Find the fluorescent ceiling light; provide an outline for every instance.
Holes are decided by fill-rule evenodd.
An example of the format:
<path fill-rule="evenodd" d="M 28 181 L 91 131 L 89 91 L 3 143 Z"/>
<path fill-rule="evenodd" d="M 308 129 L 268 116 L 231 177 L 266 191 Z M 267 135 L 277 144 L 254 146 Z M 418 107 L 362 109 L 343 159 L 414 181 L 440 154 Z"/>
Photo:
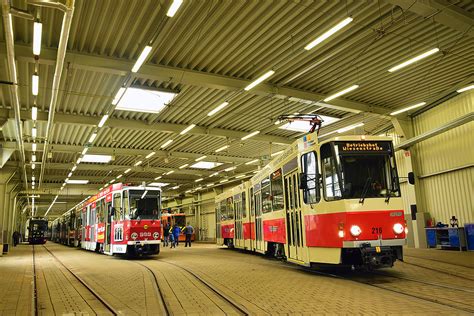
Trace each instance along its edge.
<path fill-rule="evenodd" d="M 194 189 L 196 190 L 201 190 L 202 188 L 202 186 L 199 186 Z"/>
<path fill-rule="evenodd" d="M 188 165 L 189 167 L 189 164 L 185 164 L 181 166 L 180 165 L 179 169 L 183 169 L 187 167 Z"/>
<path fill-rule="evenodd" d="M 208 156 L 202 156 L 196 159 L 194 160 L 196 161 L 200 161 L 206 158 Z"/>
<path fill-rule="evenodd" d="M 33 143 L 32 146 L 32 151 L 35 152 L 36 152 L 37 148 L 37 144 L 35 143 Z"/>
<path fill-rule="evenodd" d="M 429 56 L 434 54 L 439 51 L 439 48 L 434 48 L 424 53 L 414 57 L 398 65 L 393 67 L 388 70 L 390 72 L 394 72 L 409 65 L 418 61 Z"/>
<path fill-rule="evenodd" d="M 405 108 L 395 111 L 391 113 L 390 114 L 390 115 L 394 116 L 407 111 L 420 107 L 426 105 L 426 102 L 421 102 Z"/>
<path fill-rule="evenodd" d="M 215 185 L 214 184 L 214 183 L 210 183 L 205 186 L 208 187 Z"/>
<path fill-rule="evenodd" d="M 162 178 L 162 176 L 159 176 L 154 179 L 154 180 L 158 180 Z"/>
<path fill-rule="evenodd" d="M 283 150 L 276 152 L 271 154 L 271 158 L 272 157 L 282 154 L 280 153 L 283 153 Z"/>
<path fill-rule="evenodd" d="M 227 171 L 230 171 L 237 169 L 236 168 L 236 166 L 231 167 L 227 168 L 223 171 L 229 172 Z"/>
<path fill-rule="evenodd" d="M 185 193 L 191 193 L 192 191 L 193 190 L 189 190 L 185 191 Z"/>
<path fill-rule="evenodd" d="M 149 191 L 145 190 L 141 197 L 142 200 L 146 195 L 148 192 Z"/>
<path fill-rule="evenodd" d="M 98 125 L 99 129 L 100 128 L 104 125 L 107 120 L 109 116 L 108 114 L 105 114 L 100 121 Z"/>
<path fill-rule="evenodd" d="M 122 87 L 121 87 L 116 94 L 112 102 L 112 105 L 117 105 L 117 104 L 123 95 L 126 90 L 126 88 Z"/>
<path fill-rule="evenodd" d="M 175 172 L 172 170 L 167 172 L 166 171 L 165 175 L 169 175 Z"/>
<path fill-rule="evenodd" d="M 219 172 L 216 172 L 212 174 L 208 177 L 213 177 L 219 174 Z"/>
<path fill-rule="evenodd" d="M 37 74 L 33 74 L 35 75 L 32 75 L 32 93 L 35 97 L 36 96 L 38 95 L 39 85 L 39 76 Z"/>
<path fill-rule="evenodd" d="M 250 138 L 260 133 L 260 131 L 257 131 L 253 132 L 241 138 L 241 140 L 245 140 Z"/>
<path fill-rule="evenodd" d="M 68 182 L 68 184 L 86 184 L 90 181 L 88 180 L 78 180 L 70 179 Z"/>
<path fill-rule="evenodd" d="M 35 176 L 32 176 L 32 181 L 35 181 Z"/>
<path fill-rule="evenodd" d="M 136 73 L 142 65 L 151 51 L 152 47 L 148 45 L 146 46 L 145 46 L 143 50 L 139 56 L 131 71 L 134 73 Z"/>
<path fill-rule="evenodd" d="M 337 129 L 337 133 L 343 133 L 356 128 L 359 127 L 365 126 L 364 125 L 364 123 L 360 123 L 356 124 L 342 128 L 338 130 Z"/>
<path fill-rule="evenodd" d="M 214 162 L 201 161 L 199 162 L 194 164 L 190 166 L 190 168 L 203 169 L 212 169 L 223 164 L 224 163 Z"/>
<path fill-rule="evenodd" d="M 139 161 L 137 161 L 134 165 L 134 166 L 138 166 L 142 164 L 143 161 L 141 160 Z"/>
<path fill-rule="evenodd" d="M 165 143 L 160 146 L 160 148 L 165 148 L 173 142 L 173 140 L 169 139 L 171 140 L 166 141 Z"/>
<path fill-rule="evenodd" d="M 228 102 L 224 102 L 218 106 L 208 113 L 207 116 L 211 116 L 215 114 L 224 108 L 230 103 Z"/>
<path fill-rule="evenodd" d="M 245 91 L 249 91 L 250 90 L 265 80 L 271 76 L 276 72 L 272 70 L 270 70 L 261 76 L 244 88 Z"/>
<path fill-rule="evenodd" d="M 243 174 L 241 175 L 239 175 L 235 177 L 236 179 L 245 177 L 247 175 Z"/>
<path fill-rule="evenodd" d="M 215 152 L 220 152 L 230 147 L 228 146 L 230 145 L 226 145 L 216 150 Z"/>
<path fill-rule="evenodd" d="M 147 89 L 133 88 L 128 88 L 118 102 L 116 108 L 116 110 L 150 113 L 158 113 L 168 104 L 173 100 L 177 93 L 171 92 L 166 92 L 154 90 Z"/>
<path fill-rule="evenodd" d="M 181 186 L 175 186 L 171 188 L 171 189 L 175 190 L 179 188 Z"/>
<path fill-rule="evenodd" d="M 113 179 L 109 181 L 111 184 L 115 182 L 115 179 Z"/>
<path fill-rule="evenodd" d="M 131 171 L 131 168 L 129 168 L 123 172 L 125 173 L 126 174 Z"/>
<path fill-rule="evenodd" d="M 36 127 L 33 127 L 32 130 L 32 137 L 35 138 L 37 137 L 37 131 Z"/>
<path fill-rule="evenodd" d="M 36 22 L 34 22 L 33 37 L 33 54 L 36 55 L 40 55 L 41 48 L 42 28 L 42 23 Z"/>
<path fill-rule="evenodd" d="M 467 86 L 456 91 L 459 93 L 461 93 L 469 90 L 474 89 L 474 84 Z"/>
<path fill-rule="evenodd" d="M 81 153 L 81 155 L 85 155 L 87 153 L 88 149 L 88 147 L 85 147 Z"/>
<path fill-rule="evenodd" d="M 82 162 L 82 158 L 80 157 L 79 157 L 76 162 L 76 164 L 80 164 Z"/>
<path fill-rule="evenodd" d="M 199 182 L 203 180 L 203 178 L 198 178 L 200 179 L 196 179 L 195 182 Z"/>
<path fill-rule="evenodd" d="M 118 179 L 122 177 L 124 175 L 121 174 L 117 176 L 116 179 Z"/>
<path fill-rule="evenodd" d="M 190 125 L 182 131 L 181 130 L 180 135 L 183 135 L 191 130 L 197 125 L 194 124 L 192 124 Z"/>
<path fill-rule="evenodd" d="M 36 166 L 34 165 L 36 164 L 31 164 L 31 169 L 34 170 Z"/>
<path fill-rule="evenodd" d="M 154 151 L 150 153 L 144 158 L 148 159 L 154 155 L 155 155 L 155 152 Z"/>
<path fill-rule="evenodd" d="M 229 181 L 229 179 L 223 179 L 225 180 L 221 180 L 220 183 L 224 183 Z"/>
<path fill-rule="evenodd" d="M 290 131 L 301 132 L 309 132 L 312 127 L 312 124 L 308 121 L 293 121 L 285 124 L 279 127 L 279 129 L 282 129 Z M 339 118 L 330 117 L 328 116 L 324 116 L 320 115 L 324 122 L 323 126 L 326 126 L 339 120 Z"/>
<path fill-rule="evenodd" d="M 348 93 L 358 88 L 360 86 L 358 85 L 355 85 L 351 86 L 328 97 L 323 100 L 326 102 L 330 101 L 338 97 Z"/>
<path fill-rule="evenodd" d="M 37 108 L 38 107 L 34 106 L 32 108 L 32 120 L 36 121 L 37 119 Z"/>
<path fill-rule="evenodd" d="M 245 165 L 249 165 L 254 163 L 259 162 L 259 159 L 255 159 L 251 161 L 245 163 Z"/>
<path fill-rule="evenodd" d="M 35 162 L 36 160 L 36 156 L 34 153 L 32 156 L 32 161 Z"/>
<path fill-rule="evenodd" d="M 174 0 L 170 7 L 169 8 L 166 15 L 169 17 L 173 17 L 177 11 L 180 7 L 183 1 L 184 0 Z"/>
<path fill-rule="evenodd" d="M 97 133 L 93 133 L 90 137 L 88 142 L 91 143 L 93 143 L 97 136 Z"/>
<path fill-rule="evenodd" d="M 68 183 L 69 182 L 69 178 L 66 178 L 65 181 L 65 183 Z"/>
<path fill-rule="evenodd" d="M 353 21 L 353 18 L 349 17 L 346 18 L 333 27 L 311 42 L 306 46 L 305 47 L 306 50 L 310 50 L 340 30 Z"/>
<path fill-rule="evenodd" d="M 73 165 L 72 171 L 74 172 L 77 168 L 76 164 L 74 167 Z"/>
<path fill-rule="evenodd" d="M 163 187 L 169 185 L 169 183 L 153 182 L 148 184 L 150 186 L 152 186 Z"/>
<path fill-rule="evenodd" d="M 70 172 L 67 177 L 68 177 L 68 178 L 72 176 L 72 174 L 74 173 Z"/>
<path fill-rule="evenodd" d="M 82 160 L 83 162 L 102 163 L 107 163 L 111 161 L 112 157 L 111 155 L 97 155 L 87 154 L 83 156 Z"/>

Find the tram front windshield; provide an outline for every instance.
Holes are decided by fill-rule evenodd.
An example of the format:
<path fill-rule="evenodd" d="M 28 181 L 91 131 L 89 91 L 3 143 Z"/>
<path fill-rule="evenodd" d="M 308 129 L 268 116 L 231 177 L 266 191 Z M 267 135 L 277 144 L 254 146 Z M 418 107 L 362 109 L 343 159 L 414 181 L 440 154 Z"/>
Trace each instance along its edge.
<path fill-rule="evenodd" d="M 358 199 L 388 197 L 400 196 L 396 169 L 391 142 L 387 141 L 360 142 L 353 141 L 349 142 L 337 142 L 329 144 L 325 144 L 321 149 L 321 153 L 325 194 L 326 200 L 345 199 Z"/>
<path fill-rule="evenodd" d="M 151 219 L 159 219 L 161 215 L 160 202 L 160 191 L 136 190 L 129 190 L 130 215 L 130 219 L 136 219 L 140 220 Z"/>

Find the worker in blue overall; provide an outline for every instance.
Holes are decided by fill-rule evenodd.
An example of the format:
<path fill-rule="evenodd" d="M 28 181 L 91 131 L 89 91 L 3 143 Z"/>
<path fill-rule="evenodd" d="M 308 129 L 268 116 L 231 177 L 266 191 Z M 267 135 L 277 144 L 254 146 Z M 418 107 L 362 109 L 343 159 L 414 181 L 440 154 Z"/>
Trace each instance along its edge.
<path fill-rule="evenodd" d="M 176 223 L 173 228 L 172 232 L 174 239 L 175 245 L 178 246 L 179 244 L 179 238 L 181 231 L 181 229 Z"/>

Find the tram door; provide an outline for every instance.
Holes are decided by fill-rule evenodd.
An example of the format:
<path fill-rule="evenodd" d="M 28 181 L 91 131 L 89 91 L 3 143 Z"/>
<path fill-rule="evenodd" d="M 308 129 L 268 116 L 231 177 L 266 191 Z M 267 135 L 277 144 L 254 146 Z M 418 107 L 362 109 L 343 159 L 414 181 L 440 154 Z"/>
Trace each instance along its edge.
<path fill-rule="evenodd" d="M 303 261 L 303 247 L 304 243 L 303 238 L 303 229 L 300 196 L 300 192 L 298 182 L 298 175 L 297 171 L 292 172 L 292 173 L 285 175 L 284 180 L 286 201 L 285 202 L 287 233 L 287 248 L 288 250 L 287 257 L 294 260 Z"/>
<path fill-rule="evenodd" d="M 262 207 L 261 194 L 260 190 L 255 193 L 254 198 L 255 196 L 255 247 L 256 251 L 264 252 L 264 248 L 263 233 L 262 220 L 261 216 L 262 214 Z"/>
<path fill-rule="evenodd" d="M 243 239 L 242 234 L 243 229 L 242 228 L 242 197 L 240 193 L 234 196 L 234 218 L 235 222 L 234 233 L 234 245 L 237 247 L 243 247 L 243 242 L 242 244 Z"/>
<path fill-rule="evenodd" d="M 107 199 L 105 210 L 105 232 L 104 247 L 104 251 L 106 252 L 110 252 L 111 234 L 111 230 L 112 212 L 113 214 L 112 210 L 111 195 L 109 199 L 107 196 L 106 201 Z"/>
<path fill-rule="evenodd" d="M 253 192 L 253 188 L 250 188 L 249 195 L 249 206 L 248 211 L 249 215 L 248 219 L 249 223 L 248 228 L 249 226 L 249 248 L 247 249 L 254 250 L 255 248 L 255 240 L 254 242 L 255 234 L 255 224 L 254 226 L 255 220 L 255 203 L 254 199 L 255 199 Z"/>

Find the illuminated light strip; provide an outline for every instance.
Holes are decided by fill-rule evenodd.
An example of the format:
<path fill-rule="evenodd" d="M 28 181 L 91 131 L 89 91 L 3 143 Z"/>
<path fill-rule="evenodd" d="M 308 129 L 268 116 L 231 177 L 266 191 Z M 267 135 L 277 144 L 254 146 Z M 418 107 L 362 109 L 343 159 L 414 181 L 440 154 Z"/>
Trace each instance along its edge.
<path fill-rule="evenodd" d="M 202 156 L 196 159 L 194 160 L 196 161 L 200 161 L 206 158 L 208 156 Z"/>
<path fill-rule="evenodd" d="M 220 152 L 230 147 L 228 146 L 230 145 L 226 145 L 216 150 L 215 152 Z"/>
<path fill-rule="evenodd" d="M 169 17 L 173 17 L 176 13 L 182 4 L 183 2 L 183 0 L 174 0 L 170 7 L 169 8 L 166 15 Z"/>
<path fill-rule="evenodd" d="M 360 86 L 358 85 L 353 85 L 330 96 L 324 99 L 325 103 L 326 102 L 330 101 L 334 99 L 350 92 L 358 88 Z"/>
<path fill-rule="evenodd" d="M 154 178 L 154 180 L 158 180 L 162 178 L 162 176 L 157 176 L 159 177 Z"/>
<path fill-rule="evenodd" d="M 33 143 L 32 146 L 32 151 L 35 152 L 36 152 L 37 148 L 37 144 L 35 143 Z"/>
<path fill-rule="evenodd" d="M 41 48 L 42 28 L 42 23 L 36 22 L 34 22 L 33 35 L 33 54 L 38 56 L 39 55 L 40 55 Z"/>
<path fill-rule="evenodd" d="M 37 74 L 33 74 L 35 75 L 32 75 L 32 93 L 35 97 L 36 96 L 38 95 L 39 87 L 39 76 Z"/>
<path fill-rule="evenodd" d="M 257 162 L 259 162 L 259 159 L 255 159 L 251 161 L 245 163 L 245 165 L 247 165 Z"/>
<path fill-rule="evenodd" d="M 38 111 L 36 110 L 38 110 L 36 106 L 33 106 L 32 109 L 32 120 L 36 121 L 37 119 L 37 115 Z"/>
<path fill-rule="evenodd" d="M 97 133 L 93 133 L 90 137 L 88 142 L 91 143 L 93 143 L 97 136 Z"/>
<path fill-rule="evenodd" d="M 353 18 L 349 17 L 348 17 L 330 29 L 314 40 L 307 45 L 305 46 L 305 50 L 310 50 L 340 30 L 346 26 L 353 21 Z"/>
<path fill-rule="evenodd" d="M 474 89 L 474 84 L 467 86 L 462 88 L 458 90 L 455 90 L 459 93 L 460 93 L 470 90 Z"/>
<path fill-rule="evenodd" d="M 183 135 L 191 130 L 197 125 L 194 124 L 192 124 L 190 125 L 182 131 L 181 130 L 180 135 Z"/>
<path fill-rule="evenodd" d="M 400 64 L 393 67 L 388 70 L 390 72 L 394 72 L 398 70 L 416 62 L 420 60 L 430 56 L 438 52 L 439 50 L 439 48 L 434 48 L 424 53 L 414 57 Z"/>
<path fill-rule="evenodd" d="M 224 108 L 228 105 L 229 105 L 229 102 L 224 102 L 218 106 L 208 113 L 207 116 L 211 116 L 215 114 Z"/>
<path fill-rule="evenodd" d="M 165 175 L 169 175 L 175 172 L 172 170 L 167 172 L 166 171 Z"/>
<path fill-rule="evenodd" d="M 137 161 L 134 165 L 134 166 L 138 166 L 142 164 L 144 162 L 140 160 L 141 161 Z"/>
<path fill-rule="evenodd" d="M 268 78 L 272 76 L 275 72 L 276 71 L 270 70 L 261 76 L 244 88 L 245 91 L 249 91 L 250 90 Z"/>
<path fill-rule="evenodd" d="M 421 102 L 416 104 L 415 104 L 411 106 L 398 110 L 391 113 L 389 114 L 393 116 L 416 108 L 426 105 L 426 102 Z"/>
<path fill-rule="evenodd" d="M 189 166 L 189 164 L 185 164 L 181 166 L 180 165 L 179 169 L 183 169 Z"/>
<path fill-rule="evenodd" d="M 107 120 L 109 116 L 108 114 L 105 114 L 100 121 L 98 125 L 99 129 L 100 128 L 104 125 Z"/>
<path fill-rule="evenodd" d="M 131 171 L 131 168 L 129 168 L 123 172 L 125 173 L 126 174 Z"/>
<path fill-rule="evenodd" d="M 195 182 L 199 182 L 203 180 L 203 178 L 198 178 L 200 179 L 196 179 Z"/>
<path fill-rule="evenodd" d="M 152 152 L 148 154 L 145 158 L 146 159 L 148 159 L 154 155 L 155 155 L 156 152 Z"/>
<path fill-rule="evenodd" d="M 282 154 L 280 153 L 283 153 L 283 150 L 276 152 L 271 154 L 271 158 L 272 157 Z"/>
<path fill-rule="evenodd" d="M 356 124 L 342 128 L 338 130 L 337 129 L 337 133 L 343 133 L 356 128 L 359 127 L 365 126 L 364 125 L 364 123 L 360 123 Z"/>
<path fill-rule="evenodd" d="M 241 140 L 245 140 L 250 138 L 260 133 L 260 131 L 257 131 L 253 132 L 241 138 Z"/>
<path fill-rule="evenodd" d="M 131 71 L 134 73 L 136 73 L 142 65 L 151 51 L 152 49 L 152 47 L 147 45 L 143 50 L 140 55 L 136 62 Z"/>
<path fill-rule="evenodd" d="M 37 129 L 38 128 L 34 127 L 32 129 L 32 137 L 35 138 L 37 137 Z"/>
<path fill-rule="evenodd" d="M 167 141 L 159 147 L 164 148 L 165 148 L 173 142 L 173 140 L 172 141 L 171 139 Z"/>
<path fill-rule="evenodd" d="M 121 87 L 116 94 L 112 102 L 112 105 L 117 105 L 117 104 L 125 92 L 127 88 Z"/>
<path fill-rule="evenodd" d="M 85 155 L 87 153 L 88 149 L 88 147 L 85 147 L 81 153 L 81 155 Z"/>
<path fill-rule="evenodd" d="M 236 166 L 231 167 L 227 168 L 223 171 L 229 172 L 227 171 L 230 171 L 237 169 L 236 168 Z"/>

